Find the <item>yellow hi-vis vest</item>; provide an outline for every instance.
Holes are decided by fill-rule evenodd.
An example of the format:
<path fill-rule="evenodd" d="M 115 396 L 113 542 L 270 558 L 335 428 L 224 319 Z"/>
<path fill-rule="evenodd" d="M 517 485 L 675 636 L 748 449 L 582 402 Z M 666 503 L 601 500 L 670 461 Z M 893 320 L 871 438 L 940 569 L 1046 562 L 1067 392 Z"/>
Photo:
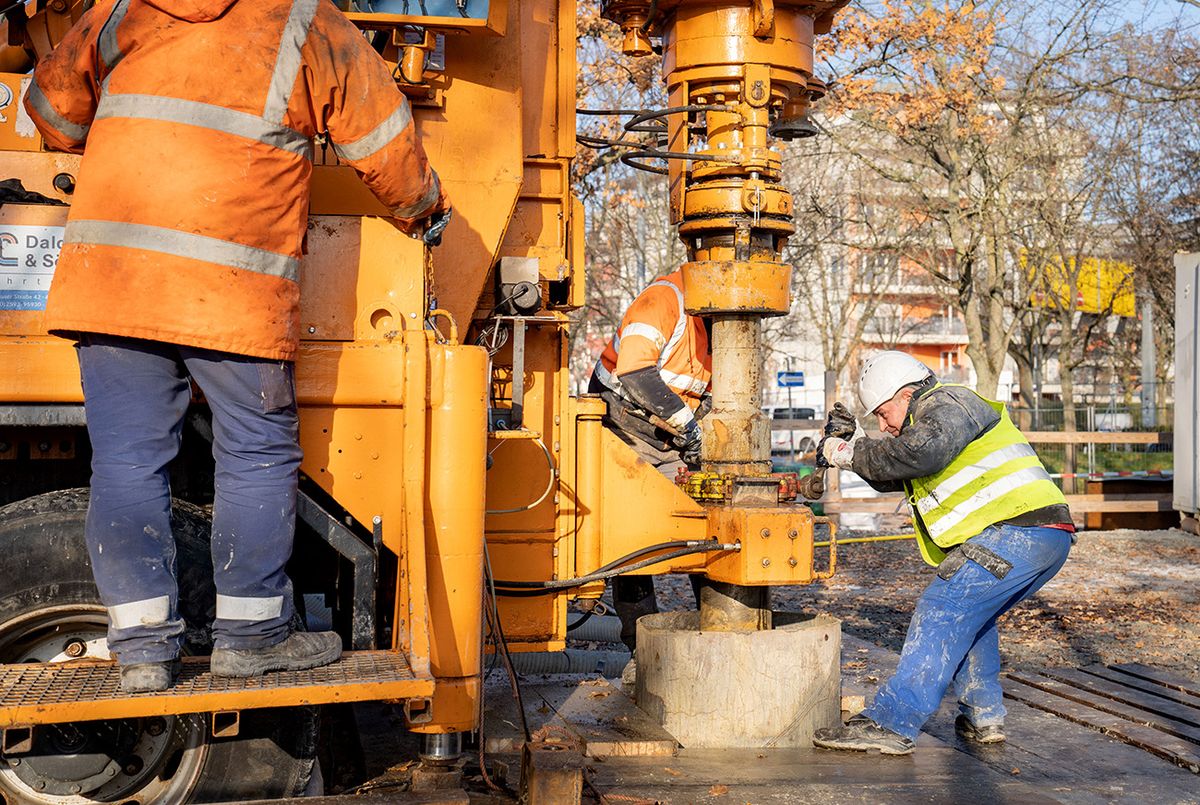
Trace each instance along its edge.
<path fill-rule="evenodd" d="M 905 483 L 920 551 L 926 563 L 936 566 L 946 557 L 948 548 L 961 544 L 987 527 L 1048 506 L 1067 503 L 1063 493 L 1049 476 L 1030 444 L 1009 418 L 1004 404 L 981 397 L 999 414 L 1000 420 L 994 427 L 968 444 L 949 465 L 935 474 L 914 479 Z M 949 385 L 938 383 L 934 389 Z"/>

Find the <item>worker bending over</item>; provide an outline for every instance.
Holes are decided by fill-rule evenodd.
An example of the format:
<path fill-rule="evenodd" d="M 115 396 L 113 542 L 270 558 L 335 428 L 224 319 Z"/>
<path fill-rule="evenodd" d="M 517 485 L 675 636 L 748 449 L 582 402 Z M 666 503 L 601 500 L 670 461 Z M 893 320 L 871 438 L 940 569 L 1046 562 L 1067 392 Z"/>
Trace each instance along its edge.
<path fill-rule="evenodd" d="M 999 677 L 1000 659 L 996 619 L 1018 602 L 1032 595 L 1056 574 L 1067 558 L 1075 532 L 1065 498 L 1001 403 L 987 400 L 964 386 L 941 384 L 925 365 L 906 354 L 888 350 L 865 361 L 858 391 L 863 408 L 877 416 L 881 430 L 896 438 L 866 438 L 857 423 L 835 423 L 855 429 L 849 438 L 826 437 L 817 452 L 832 466 L 856 472 L 881 492 L 904 490 L 911 506 L 918 546 L 926 562 L 938 568 L 936 576 L 917 602 L 895 674 L 881 687 L 870 706 L 844 726 L 816 730 L 814 745 L 830 749 L 878 750 L 886 754 L 909 754 L 923 725 L 937 710 L 948 686 L 954 684 L 960 711 L 955 726 L 966 739 L 982 743 L 1003 742 L 1005 709 Z"/>
<path fill-rule="evenodd" d="M 701 437 L 698 421 L 711 407 L 711 355 L 707 320 L 685 313 L 681 272 L 677 271 L 650 284 L 628 307 L 617 331 L 598 360 L 590 381 L 589 392 L 599 394 L 608 405 L 603 424 L 671 481 L 681 467 L 699 468 Z M 652 576 L 615 577 L 613 584 L 614 604 L 622 625 L 621 638 L 632 652 L 636 647 L 636 618 L 658 612 Z"/>
<path fill-rule="evenodd" d="M 50 148 L 84 154 L 46 313 L 50 331 L 77 339 L 92 459 L 91 499 L 85 529 L 94 576 L 109 617 L 108 646 L 121 665 L 121 686 L 128 691 L 165 690 L 174 682 L 186 626 L 179 615 L 167 466 L 179 450 L 182 421 L 196 383 L 212 410 L 216 470 L 212 546 L 216 597 L 211 668 L 214 675 L 239 677 L 318 666 L 336 660 L 342 648 L 337 633 L 292 633 L 293 589 L 285 570 L 294 538 L 298 468 L 301 460 L 293 369 L 299 330 L 299 269 L 308 219 L 314 136 L 326 133 L 338 157 L 353 166 L 403 229 L 416 232 L 425 218 L 448 209 L 419 141 L 408 104 L 381 58 L 332 2 L 316 0 L 101 0 L 84 15 L 35 71 L 25 105 Z"/>

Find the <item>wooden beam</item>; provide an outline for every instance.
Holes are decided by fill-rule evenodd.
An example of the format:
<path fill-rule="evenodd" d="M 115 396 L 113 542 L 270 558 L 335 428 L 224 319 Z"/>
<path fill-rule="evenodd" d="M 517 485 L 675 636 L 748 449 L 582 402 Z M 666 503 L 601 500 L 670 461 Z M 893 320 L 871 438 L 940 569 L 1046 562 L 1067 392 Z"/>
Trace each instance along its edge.
<path fill-rule="evenodd" d="M 1024 431 L 1023 433 L 1030 443 L 1035 444 L 1151 444 L 1168 445 L 1173 444 L 1173 432 L 1165 432 L 1045 431 Z M 824 427 L 824 420 L 806 419 L 780 419 L 771 421 L 771 431 L 804 430 L 818 430 Z"/>
<path fill-rule="evenodd" d="M 1100 512 L 1168 512 L 1174 509 L 1171 493 L 1138 495 L 1130 494 L 1094 494 L 1066 495 L 1066 500 L 1073 513 Z M 827 513 L 908 513 L 908 507 L 903 495 L 886 495 L 875 498 L 839 498 L 820 501 Z"/>
<path fill-rule="evenodd" d="M 1023 434 L 1031 444 L 1158 444 L 1167 445 L 1173 443 L 1173 432 L 1112 432 L 1078 431 L 1071 432 L 1059 431 L 1024 431 Z"/>
<path fill-rule="evenodd" d="M 785 430 L 818 430 L 824 427 L 825 421 L 813 419 L 778 419 L 776 420 L 771 420 L 771 430 L 776 431 Z"/>

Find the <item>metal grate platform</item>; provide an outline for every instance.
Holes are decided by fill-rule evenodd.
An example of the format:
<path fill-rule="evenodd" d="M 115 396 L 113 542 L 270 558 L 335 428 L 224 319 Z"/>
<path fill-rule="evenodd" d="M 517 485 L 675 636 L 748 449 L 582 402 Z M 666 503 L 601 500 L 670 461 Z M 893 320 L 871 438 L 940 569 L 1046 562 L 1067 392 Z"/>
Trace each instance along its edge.
<path fill-rule="evenodd" d="M 221 678 L 209 673 L 209 657 L 183 657 L 181 674 L 175 686 L 167 692 L 131 694 L 119 690 L 119 669 L 115 662 L 82 661 L 47 664 L 0 665 L 0 728 L 63 722 L 221 711 L 387 699 L 405 699 L 431 695 L 434 687 L 432 678 L 416 678 L 403 654 L 386 651 L 347 652 L 337 663 L 305 671 L 273 672 L 254 678 Z"/>

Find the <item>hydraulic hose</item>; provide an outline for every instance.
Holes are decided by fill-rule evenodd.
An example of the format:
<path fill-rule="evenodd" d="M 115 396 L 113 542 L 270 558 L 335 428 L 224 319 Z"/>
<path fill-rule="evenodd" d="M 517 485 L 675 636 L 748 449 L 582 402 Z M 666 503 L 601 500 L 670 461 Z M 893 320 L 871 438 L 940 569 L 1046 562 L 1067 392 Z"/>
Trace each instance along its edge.
<path fill-rule="evenodd" d="M 698 547 L 712 542 L 707 542 L 678 540 L 659 543 L 641 548 L 614 560 L 596 569 L 593 573 L 604 572 L 616 568 L 640 558 L 648 554 L 662 550 Z"/>
<path fill-rule="evenodd" d="M 590 573 L 585 575 L 590 576 L 597 573 L 602 573 L 624 565 L 648 554 L 663 550 L 682 548 L 695 548 L 704 545 L 711 545 L 715 543 L 708 542 L 676 540 L 659 543 L 643 547 L 603 565 Z M 511 586 L 519 586 L 540 585 L 542 582 L 516 582 Z M 497 581 L 497 586 L 503 586 L 505 582 Z M 583 624 L 582 619 L 576 624 Z"/>
<path fill-rule="evenodd" d="M 541 504 L 550 494 L 553 490 L 558 476 L 558 470 L 552 455 L 542 439 L 535 439 L 536 443 L 544 453 L 549 469 L 549 478 L 546 488 L 538 498 L 530 503 L 516 508 L 493 510 L 486 510 L 485 514 L 494 515 L 518 513 L 530 510 Z"/>
<path fill-rule="evenodd" d="M 724 544 L 710 541 L 697 543 L 692 547 L 686 547 L 628 565 L 609 569 L 609 566 L 577 578 L 542 581 L 515 581 L 495 580 L 495 586 L 508 588 L 497 592 L 506 595 L 536 595 L 580 586 L 610 578 L 668 560 L 698 553 L 740 550 L 740 546 L 735 544 Z"/>

